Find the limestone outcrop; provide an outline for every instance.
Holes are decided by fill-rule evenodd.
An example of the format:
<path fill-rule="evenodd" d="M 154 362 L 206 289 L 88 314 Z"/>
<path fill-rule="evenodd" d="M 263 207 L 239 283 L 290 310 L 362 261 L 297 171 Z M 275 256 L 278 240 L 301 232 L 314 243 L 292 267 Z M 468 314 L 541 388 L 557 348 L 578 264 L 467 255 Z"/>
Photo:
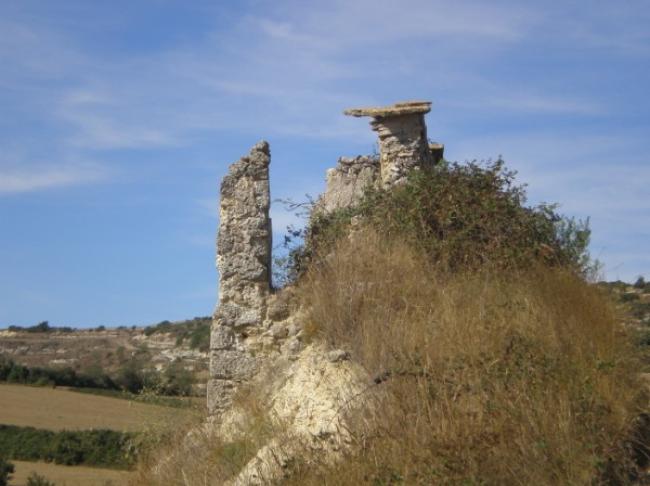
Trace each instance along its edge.
<path fill-rule="evenodd" d="M 409 101 L 383 107 L 359 108 L 345 109 L 344 114 L 357 117 L 369 116 L 373 118 L 371 125 L 372 129 L 377 132 L 379 138 L 380 164 L 381 179 L 384 187 L 389 187 L 404 181 L 408 172 L 414 169 L 433 166 L 434 160 L 433 155 L 429 145 L 424 115 L 430 111 L 432 103 L 421 101 Z"/>
<path fill-rule="evenodd" d="M 210 352 L 210 378 L 207 392 L 209 413 L 216 413 L 228 407 L 237 384 L 250 378 L 259 364 L 252 355 L 245 340 L 260 328 L 265 318 L 267 298 L 271 290 L 271 253 L 272 239 L 271 220 L 269 216 L 270 200 L 269 172 L 270 154 L 268 142 L 262 141 L 255 145 L 248 155 L 231 165 L 221 184 L 220 223 L 217 242 L 217 265 L 220 274 L 219 303 L 213 319 Z"/>
<path fill-rule="evenodd" d="M 337 457 L 351 447 L 350 421 L 363 406 L 367 416 L 371 412 L 370 402 L 374 399 L 372 381 L 360 366 L 349 360 L 347 355 L 337 360 L 328 359 L 329 352 L 323 345 L 308 345 L 294 358 L 279 357 L 273 364 L 273 369 L 260 374 L 252 384 L 258 400 L 264 400 L 267 410 L 266 419 L 276 432 L 227 486 L 243 486 L 273 484 L 281 478 L 288 464 L 297 457 L 318 457 L 320 462 L 335 461 Z M 226 412 L 221 425 L 221 435 L 228 437 L 230 441 L 240 440 L 241 431 L 252 421 L 249 410 L 241 409 Z"/>

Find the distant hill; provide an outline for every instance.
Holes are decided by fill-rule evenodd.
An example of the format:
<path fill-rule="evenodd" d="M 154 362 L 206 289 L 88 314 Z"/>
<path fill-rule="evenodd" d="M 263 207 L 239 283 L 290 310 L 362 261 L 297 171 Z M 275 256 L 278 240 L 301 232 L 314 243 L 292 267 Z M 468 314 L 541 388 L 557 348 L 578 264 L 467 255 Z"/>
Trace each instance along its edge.
<path fill-rule="evenodd" d="M 611 282 L 600 282 L 598 285 L 607 290 L 612 294 L 618 305 L 623 321 L 637 334 L 637 344 L 644 348 L 645 364 L 644 371 L 650 374 L 650 282 L 646 282 L 641 276 L 634 284 L 619 281 Z"/>
<path fill-rule="evenodd" d="M 115 381 L 115 386 L 137 391 L 139 387 L 159 388 L 168 394 L 204 394 L 207 377 L 209 340 L 211 317 L 198 317 L 193 319 L 175 322 L 165 321 L 149 327 L 77 329 L 52 327 L 46 322 L 25 328 L 14 326 L 0 331 L 0 356 L 4 361 L 24 366 L 25 370 L 14 371 L 9 381 L 25 382 L 29 373 L 47 381 L 51 375 L 33 372 L 33 368 L 60 370 L 94 378 L 98 382 L 107 383 L 106 388 L 114 387 L 107 382 Z M 169 388 L 172 381 L 175 389 Z"/>

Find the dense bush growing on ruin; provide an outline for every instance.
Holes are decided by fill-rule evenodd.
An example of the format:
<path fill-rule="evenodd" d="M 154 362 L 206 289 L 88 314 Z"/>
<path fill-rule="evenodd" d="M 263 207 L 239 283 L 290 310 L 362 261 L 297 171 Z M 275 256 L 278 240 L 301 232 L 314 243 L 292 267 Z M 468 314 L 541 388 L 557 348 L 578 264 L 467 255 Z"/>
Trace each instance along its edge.
<path fill-rule="evenodd" d="M 358 205 L 325 214 L 316 205 L 311 221 L 304 232 L 305 246 L 292 248 L 289 273 L 297 274 L 304 270 L 312 257 L 343 235 L 349 233 L 352 224 L 370 226 L 386 238 L 398 237 L 423 250 L 438 267 L 454 271 L 485 267 L 498 268 L 522 268 L 541 263 L 569 268 L 587 277 L 597 269 L 597 263 L 592 262 L 587 251 L 590 234 L 588 222 L 562 217 L 556 210 L 556 205 L 543 204 L 533 207 L 527 206 L 525 186 L 515 184 L 515 173 L 507 169 L 502 160 L 481 164 L 473 162 L 465 164 L 443 162 L 431 170 L 418 170 L 410 173 L 407 183 L 387 190 L 369 188 Z"/>

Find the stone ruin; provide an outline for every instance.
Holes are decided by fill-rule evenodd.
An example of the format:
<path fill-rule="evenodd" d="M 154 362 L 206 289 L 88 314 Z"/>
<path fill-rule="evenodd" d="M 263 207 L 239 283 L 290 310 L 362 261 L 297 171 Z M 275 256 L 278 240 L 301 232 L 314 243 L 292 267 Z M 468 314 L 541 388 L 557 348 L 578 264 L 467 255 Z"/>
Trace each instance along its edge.
<path fill-rule="evenodd" d="M 209 414 L 217 418 L 230 407 L 234 393 L 239 385 L 252 379 L 270 356 L 297 354 L 301 346 L 299 332 L 287 317 L 286 307 L 271 288 L 271 263 L 272 229 L 269 215 L 270 201 L 269 169 L 270 152 L 268 143 L 263 141 L 255 145 L 248 155 L 231 165 L 221 184 L 220 223 L 217 242 L 217 265 L 220 275 L 219 302 L 213 318 L 210 351 L 210 372 L 207 394 Z M 431 109 L 431 102 L 416 101 L 399 103 L 384 107 L 348 109 L 346 115 L 372 117 L 371 127 L 379 136 L 379 156 L 340 157 L 337 167 L 328 171 L 326 190 L 319 200 L 318 209 L 327 212 L 357 203 L 367 185 L 387 188 L 404 182 L 409 171 L 433 166 L 442 157 L 443 145 L 429 143 L 424 117 Z"/>
<path fill-rule="evenodd" d="M 399 103 L 384 107 L 345 109 L 344 114 L 357 117 L 368 116 L 372 117 L 371 128 L 378 133 L 379 157 L 370 156 L 344 157 L 339 158 L 337 167 L 327 171 L 327 182 L 326 189 L 319 202 L 319 208 L 327 212 L 352 205 L 359 200 L 367 186 L 390 187 L 404 182 L 408 173 L 414 169 L 431 167 L 442 159 L 444 148 L 443 144 L 429 143 L 424 116 L 431 108 L 431 102 L 414 101 Z"/>

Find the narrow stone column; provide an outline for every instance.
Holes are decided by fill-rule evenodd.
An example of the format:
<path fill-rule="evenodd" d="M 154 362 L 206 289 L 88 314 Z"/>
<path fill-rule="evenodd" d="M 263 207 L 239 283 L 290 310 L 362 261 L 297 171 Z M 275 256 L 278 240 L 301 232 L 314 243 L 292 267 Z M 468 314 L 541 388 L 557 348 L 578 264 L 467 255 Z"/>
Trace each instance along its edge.
<path fill-rule="evenodd" d="M 430 111 L 432 103 L 419 101 L 397 103 L 386 107 L 358 108 L 345 110 L 344 114 L 357 117 L 368 116 L 373 118 L 371 125 L 372 129 L 378 133 L 379 141 L 381 179 L 385 188 L 403 182 L 410 171 L 415 168 L 421 168 L 433 165 L 433 157 L 428 142 L 424 115 Z"/>
<path fill-rule="evenodd" d="M 238 384 L 252 376 L 256 369 L 256 361 L 246 346 L 246 337 L 257 332 L 262 325 L 266 311 L 266 301 L 271 289 L 271 254 L 272 238 L 271 221 L 269 216 L 270 200 L 269 172 L 270 154 L 268 142 L 262 141 L 255 145 L 249 154 L 230 166 L 229 171 L 222 181 L 220 191 L 220 223 L 217 242 L 217 265 L 220 275 L 219 302 L 213 318 L 210 352 L 210 376 L 207 393 L 209 414 L 217 414 L 230 405 L 233 394 Z"/>

